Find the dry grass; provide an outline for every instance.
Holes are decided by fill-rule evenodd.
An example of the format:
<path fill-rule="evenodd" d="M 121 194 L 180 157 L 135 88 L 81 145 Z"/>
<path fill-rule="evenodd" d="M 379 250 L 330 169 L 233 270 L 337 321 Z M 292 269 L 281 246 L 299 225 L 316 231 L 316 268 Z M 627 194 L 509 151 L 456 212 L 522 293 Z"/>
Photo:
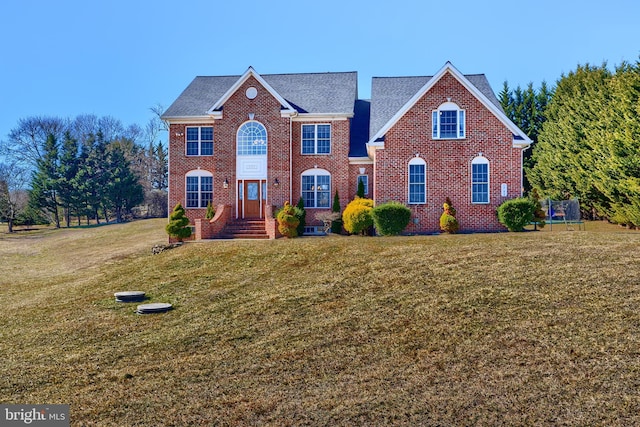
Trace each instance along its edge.
<path fill-rule="evenodd" d="M 553 232 L 383 238 L 337 237 L 268 241 L 221 241 L 192 244 L 154 256 L 149 252 L 152 245 L 165 240 L 160 219 L 116 226 L 56 231 L 47 230 L 21 236 L 0 235 L 0 402 L 71 403 L 72 425 L 622 425 L 640 425 L 640 265 L 637 256 L 640 234 L 600 225 L 587 225 L 587 232 L 567 232 L 555 227 Z M 171 302 L 176 309 L 166 314 L 142 316 L 133 313 L 135 305 L 114 303 L 113 292 L 144 289 L 152 302 Z"/>

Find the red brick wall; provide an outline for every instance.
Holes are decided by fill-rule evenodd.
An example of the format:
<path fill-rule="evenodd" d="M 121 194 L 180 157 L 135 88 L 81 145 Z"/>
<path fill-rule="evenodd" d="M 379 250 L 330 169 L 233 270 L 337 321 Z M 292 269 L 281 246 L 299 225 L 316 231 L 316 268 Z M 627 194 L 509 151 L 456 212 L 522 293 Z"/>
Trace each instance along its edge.
<path fill-rule="evenodd" d="M 321 221 L 316 220 L 315 213 L 330 211 L 336 190 L 338 191 L 342 207 L 346 207 L 346 196 L 350 191 L 349 182 L 349 167 L 348 160 L 350 124 L 349 120 L 335 120 L 333 121 L 297 121 L 293 123 L 293 172 L 292 176 L 293 190 L 291 204 L 297 204 L 301 195 L 301 176 L 303 172 L 317 168 L 326 170 L 331 173 L 330 203 L 328 208 L 306 208 L 306 225 L 322 225 Z M 331 124 L 331 153 L 327 155 L 303 155 L 301 148 L 302 141 L 301 132 L 303 124 Z"/>
<path fill-rule="evenodd" d="M 407 232 L 438 232 L 443 203 L 448 196 L 456 209 L 461 231 L 493 231 L 504 230 L 497 220 L 496 207 L 505 200 L 521 195 L 521 150 L 512 148 L 512 133 L 487 109 L 451 75 L 447 73 L 387 133 L 385 139 L 385 148 L 376 152 L 376 204 L 392 200 L 408 204 L 408 162 L 417 155 L 426 161 L 426 204 L 410 206 L 414 215 Z M 432 140 L 432 112 L 449 99 L 466 111 L 466 138 L 458 140 Z M 490 203 L 486 205 L 471 204 L 471 161 L 481 152 L 489 161 L 489 191 Z M 501 186 L 505 182 L 509 188 L 507 197 L 501 197 Z"/>
<path fill-rule="evenodd" d="M 254 119 L 266 127 L 268 139 L 268 154 L 267 205 L 281 207 L 286 200 L 295 205 L 301 196 L 301 175 L 304 170 L 318 168 L 331 172 L 331 202 L 337 188 L 340 195 L 343 209 L 348 200 L 346 195 L 351 193 L 356 183 L 350 183 L 350 171 L 348 161 L 350 124 L 349 120 L 292 121 L 288 118 L 282 118 L 280 114 L 281 107 L 278 101 L 251 76 L 230 98 L 224 105 L 223 118 L 215 121 L 211 119 L 208 123 L 178 124 L 171 124 L 169 135 L 170 174 L 169 185 L 169 203 L 171 210 L 179 202 L 183 204 L 192 223 L 198 218 L 204 218 L 207 209 L 186 208 L 185 193 L 185 176 L 187 172 L 200 168 L 213 173 L 213 204 L 232 205 L 235 216 L 236 198 L 235 184 L 236 180 L 236 136 L 238 128 L 249 119 L 249 113 L 254 113 Z M 331 124 L 332 147 L 330 155 L 301 155 L 301 134 L 302 124 L 315 124 Z M 214 156 L 190 157 L 185 156 L 186 133 L 185 127 L 192 126 L 214 125 Z M 315 213 L 328 209 L 308 209 L 307 214 L 307 225 L 322 225 L 315 218 Z M 251 86 L 258 88 L 258 95 L 252 101 L 245 96 L 245 90 Z M 291 149 L 293 156 L 293 173 L 290 173 L 290 131 L 293 138 Z M 229 182 L 229 188 L 223 189 L 223 183 L 226 178 Z M 277 187 L 273 185 L 276 177 L 280 183 Z"/>

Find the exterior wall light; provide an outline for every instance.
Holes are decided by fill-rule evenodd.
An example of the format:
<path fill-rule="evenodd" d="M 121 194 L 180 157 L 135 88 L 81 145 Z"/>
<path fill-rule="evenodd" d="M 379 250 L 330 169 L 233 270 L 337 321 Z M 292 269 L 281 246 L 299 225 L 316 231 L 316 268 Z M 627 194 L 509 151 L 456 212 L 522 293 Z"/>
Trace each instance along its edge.
<path fill-rule="evenodd" d="M 276 186 L 276 188 L 279 187 L 280 183 L 279 184 L 279 179 L 277 178 L 276 177 L 273 184 L 275 188 Z"/>
<path fill-rule="evenodd" d="M 227 178 L 226 177 L 223 183 L 223 188 L 227 189 L 229 186 L 229 182 Z"/>

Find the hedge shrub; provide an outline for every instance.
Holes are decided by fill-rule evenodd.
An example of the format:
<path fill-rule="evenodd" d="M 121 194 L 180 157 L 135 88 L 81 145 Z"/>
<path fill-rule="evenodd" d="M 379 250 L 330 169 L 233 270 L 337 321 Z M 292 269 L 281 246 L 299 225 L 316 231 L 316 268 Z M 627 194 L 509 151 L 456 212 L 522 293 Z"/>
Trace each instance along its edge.
<path fill-rule="evenodd" d="M 352 234 L 365 234 L 368 229 L 373 225 L 373 219 L 371 213 L 373 206 L 373 200 L 364 198 L 356 198 L 347 205 L 342 215 L 343 225 L 346 231 Z"/>
<path fill-rule="evenodd" d="M 409 223 L 411 216 L 411 210 L 403 204 L 398 202 L 391 201 L 386 203 L 378 205 L 372 209 L 371 213 L 376 230 L 381 235 L 398 235 L 406 228 Z"/>
<path fill-rule="evenodd" d="M 497 210 L 498 214 L 498 219 L 500 223 L 507 227 L 509 231 L 519 232 L 523 230 L 525 226 L 534 220 L 534 215 L 537 207 L 535 202 L 529 198 L 520 197 L 506 201 L 499 206 Z"/>

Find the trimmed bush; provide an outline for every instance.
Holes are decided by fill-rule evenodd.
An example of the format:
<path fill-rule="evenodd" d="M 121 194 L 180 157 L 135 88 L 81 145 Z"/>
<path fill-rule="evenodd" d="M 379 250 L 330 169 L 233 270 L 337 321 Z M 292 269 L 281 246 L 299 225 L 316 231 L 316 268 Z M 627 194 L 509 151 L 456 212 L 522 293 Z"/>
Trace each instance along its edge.
<path fill-rule="evenodd" d="M 398 202 L 391 201 L 374 207 L 371 212 L 376 231 L 381 235 L 398 235 L 406 228 L 409 223 L 411 216 L 411 210 L 403 204 Z"/>
<path fill-rule="evenodd" d="M 358 183 L 356 197 L 363 198 L 365 198 L 365 191 L 364 182 L 361 180 L 359 180 Z"/>
<path fill-rule="evenodd" d="M 342 215 L 343 225 L 346 231 L 352 234 L 366 234 L 366 232 L 373 224 L 373 219 L 371 213 L 373 206 L 373 200 L 364 198 L 356 198 L 347 205 Z"/>
<path fill-rule="evenodd" d="M 297 235 L 300 236 L 304 235 L 304 231 L 306 224 L 306 211 L 304 207 L 304 200 L 301 196 L 295 208 L 295 216 L 299 219 L 299 223 L 297 227 Z"/>
<path fill-rule="evenodd" d="M 342 234 L 342 222 L 340 213 L 341 209 L 338 191 L 336 190 L 334 197 L 332 208 L 332 213 L 337 213 L 337 218 L 331 222 L 331 232 L 335 234 Z"/>
<path fill-rule="evenodd" d="M 534 220 L 534 215 L 537 207 L 535 202 L 529 198 L 521 197 L 505 201 L 497 209 L 499 222 L 505 226 L 510 231 L 518 232 L 523 230 L 525 226 Z"/>
<path fill-rule="evenodd" d="M 440 218 L 440 229 L 445 232 L 452 234 L 457 232 L 459 229 L 459 224 L 455 216 L 456 214 L 456 210 L 453 206 L 451 200 L 447 197 L 445 202 L 443 205 L 443 209 L 444 211 Z"/>
<path fill-rule="evenodd" d="M 206 219 L 210 220 L 214 218 L 215 214 L 215 210 L 212 205 L 211 202 L 208 202 L 207 206 L 207 210 L 205 216 Z"/>
<path fill-rule="evenodd" d="M 188 217 L 186 217 L 184 208 L 182 206 L 179 202 L 175 207 L 173 211 L 170 216 L 169 221 L 165 228 L 167 233 L 172 237 L 176 238 L 180 241 L 191 236 L 191 229 L 189 226 L 189 221 Z"/>
<path fill-rule="evenodd" d="M 292 238 L 297 236 L 297 227 L 299 223 L 299 219 L 295 215 L 295 207 L 293 206 L 287 201 L 282 209 L 278 212 L 277 217 L 278 225 L 278 229 L 281 234 L 286 237 Z"/>

